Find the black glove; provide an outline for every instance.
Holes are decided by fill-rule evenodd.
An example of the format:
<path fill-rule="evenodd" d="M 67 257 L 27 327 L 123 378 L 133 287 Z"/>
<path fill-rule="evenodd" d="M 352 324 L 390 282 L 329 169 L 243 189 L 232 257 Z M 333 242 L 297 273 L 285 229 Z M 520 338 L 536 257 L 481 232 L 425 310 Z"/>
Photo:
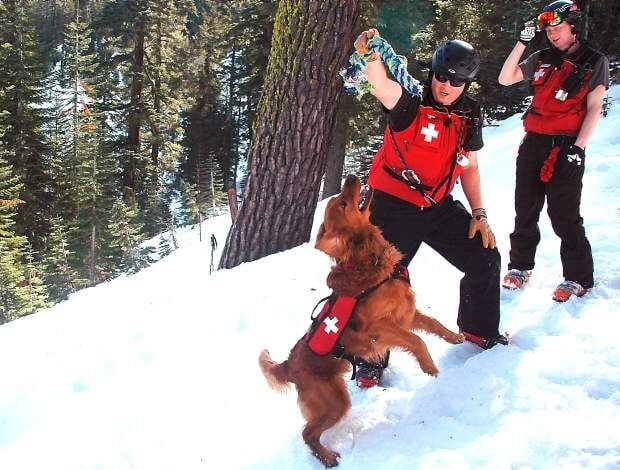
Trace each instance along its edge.
<path fill-rule="evenodd" d="M 575 145 L 571 145 L 570 147 L 562 149 L 558 155 L 554 177 L 558 180 L 566 181 L 571 180 L 578 180 L 582 178 L 585 170 L 585 150 Z"/>
<path fill-rule="evenodd" d="M 520 33 L 519 37 L 519 41 L 526 46 L 531 42 L 534 38 L 536 34 L 536 24 L 535 19 L 530 19 L 524 23 L 523 28 Z"/>

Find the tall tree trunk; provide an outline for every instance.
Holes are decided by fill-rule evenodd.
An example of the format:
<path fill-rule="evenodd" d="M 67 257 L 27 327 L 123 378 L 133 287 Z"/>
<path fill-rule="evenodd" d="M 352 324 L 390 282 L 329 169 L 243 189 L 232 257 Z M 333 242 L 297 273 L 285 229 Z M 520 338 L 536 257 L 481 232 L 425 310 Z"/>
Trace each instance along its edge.
<path fill-rule="evenodd" d="M 296 246 L 308 241 L 316 207 L 321 177 L 324 170 L 328 144 L 342 87 L 338 72 L 345 64 L 354 36 L 354 32 L 360 13 L 360 0 L 281 0 L 278 7 L 269 62 L 256 122 L 253 143 L 249 155 L 249 171 L 244 200 L 237 218 L 230 231 L 220 262 L 220 267 L 227 268 Z"/>
<path fill-rule="evenodd" d="M 79 0 L 75 0 L 75 22 L 76 26 L 75 37 L 75 64 L 73 90 L 73 104 L 72 108 L 73 116 L 73 164 L 71 165 L 73 173 L 73 182 L 78 180 L 77 174 L 79 165 L 80 153 L 79 155 L 80 137 L 80 118 L 78 106 L 78 88 L 80 81 L 80 24 L 80 4 Z M 77 215 L 79 216 L 81 208 L 78 201 Z"/>
<path fill-rule="evenodd" d="M 236 100 L 235 85 L 237 78 L 236 62 L 237 56 L 237 43 L 233 41 L 231 55 L 231 59 L 228 87 L 228 101 L 226 117 L 226 127 L 225 160 L 220 162 L 224 176 L 224 189 L 227 193 L 228 203 L 232 221 L 235 222 L 238 212 L 236 187 L 237 169 L 237 164 L 239 159 L 238 150 L 238 139 L 235 134 L 238 130 L 238 119 L 236 124 L 233 118 L 233 114 Z"/>
<path fill-rule="evenodd" d="M 328 149 L 327 158 L 325 169 L 325 176 L 321 200 L 339 193 L 341 188 L 344 164 L 347 138 L 347 114 L 341 106 L 338 111 L 331 141 Z"/>
<path fill-rule="evenodd" d="M 142 98 L 144 67 L 145 23 L 141 17 L 136 23 L 135 38 L 132 66 L 132 80 L 129 113 L 128 116 L 128 130 L 125 160 L 123 167 L 123 189 L 127 198 L 128 192 L 135 195 L 136 183 L 135 179 L 137 168 L 136 156 L 140 148 L 140 130 L 142 118 Z"/>
<path fill-rule="evenodd" d="M 154 76 L 153 85 L 153 102 L 154 116 L 151 116 L 150 122 L 152 135 L 151 152 L 151 163 L 153 166 L 153 170 L 157 176 L 161 141 L 161 104 L 162 82 L 161 78 L 163 62 L 162 59 L 163 35 L 161 21 L 158 17 L 156 25 L 156 38 L 153 45 L 153 51 L 151 54 L 155 56 L 154 58 L 156 66 L 152 72 Z M 155 181 L 156 186 L 159 187 L 158 179 L 156 176 Z"/>
<path fill-rule="evenodd" d="M 238 205 L 238 200 L 236 188 L 233 186 L 228 188 L 226 192 L 228 201 L 229 209 L 232 221 L 234 223 L 238 215 L 239 210 Z"/>

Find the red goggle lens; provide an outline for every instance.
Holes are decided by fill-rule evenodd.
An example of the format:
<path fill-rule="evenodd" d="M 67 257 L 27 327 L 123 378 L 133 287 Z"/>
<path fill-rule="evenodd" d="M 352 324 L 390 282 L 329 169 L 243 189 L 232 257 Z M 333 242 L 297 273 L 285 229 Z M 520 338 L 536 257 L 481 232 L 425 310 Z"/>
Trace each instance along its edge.
<path fill-rule="evenodd" d="M 538 15 L 537 19 L 537 23 L 539 30 L 542 30 L 548 26 L 557 26 L 563 21 L 561 16 L 559 15 L 557 11 L 546 11 Z"/>

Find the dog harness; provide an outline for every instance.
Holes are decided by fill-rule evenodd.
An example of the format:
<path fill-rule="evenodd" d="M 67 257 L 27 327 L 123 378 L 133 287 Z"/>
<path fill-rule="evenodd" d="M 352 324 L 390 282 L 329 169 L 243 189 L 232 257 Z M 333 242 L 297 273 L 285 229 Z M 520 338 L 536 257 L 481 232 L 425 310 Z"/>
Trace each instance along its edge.
<path fill-rule="evenodd" d="M 350 360 L 355 370 L 354 357 L 346 353 L 343 346 L 339 343 L 339 339 L 354 313 L 358 302 L 369 295 L 384 283 L 392 279 L 402 280 L 410 284 L 409 274 L 406 266 L 398 264 L 390 276 L 376 285 L 371 287 L 354 297 L 332 294 L 320 300 L 313 310 L 311 315 L 312 323 L 305 337 L 307 343 L 311 351 L 318 356 L 325 356 L 331 353 L 334 357 Z M 319 304 L 326 301 L 318 315 L 314 317 L 314 312 Z"/>

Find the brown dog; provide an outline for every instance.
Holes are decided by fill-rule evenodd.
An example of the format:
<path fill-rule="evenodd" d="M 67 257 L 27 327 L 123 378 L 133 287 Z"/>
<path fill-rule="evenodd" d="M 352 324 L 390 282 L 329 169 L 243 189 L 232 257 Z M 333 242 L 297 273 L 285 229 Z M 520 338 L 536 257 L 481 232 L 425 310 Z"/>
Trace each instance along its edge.
<path fill-rule="evenodd" d="M 416 311 L 414 294 L 407 282 L 390 277 L 401 257 L 400 253 L 384 239 L 379 229 L 369 222 L 369 205 L 372 194 L 363 198 L 359 179 L 351 174 L 346 180 L 341 194 L 331 199 L 326 207 L 324 221 L 319 230 L 315 247 L 336 260 L 326 281 L 335 294 L 356 297 L 370 288 L 377 287 L 358 301 L 356 308 L 340 338 L 340 343 L 348 355 L 372 361 L 379 361 L 389 349 L 400 348 L 414 356 L 425 373 L 436 376 L 438 371 L 423 340 L 411 330 L 423 330 L 437 335 L 454 344 L 462 343 L 463 336 L 450 331 L 436 320 Z M 282 391 L 291 383 L 295 384 L 301 411 L 307 422 L 302 434 L 304 440 L 318 459 L 327 467 L 337 466 L 339 454 L 323 446 L 319 441 L 322 433 L 336 424 L 350 408 L 350 398 L 343 375 L 351 365 L 347 361 L 330 355 L 320 356 L 310 350 L 306 338 L 302 337 L 292 349 L 287 360 L 280 364 L 273 361 L 266 349 L 260 354 L 259 365 L 272 388 Z"/>

